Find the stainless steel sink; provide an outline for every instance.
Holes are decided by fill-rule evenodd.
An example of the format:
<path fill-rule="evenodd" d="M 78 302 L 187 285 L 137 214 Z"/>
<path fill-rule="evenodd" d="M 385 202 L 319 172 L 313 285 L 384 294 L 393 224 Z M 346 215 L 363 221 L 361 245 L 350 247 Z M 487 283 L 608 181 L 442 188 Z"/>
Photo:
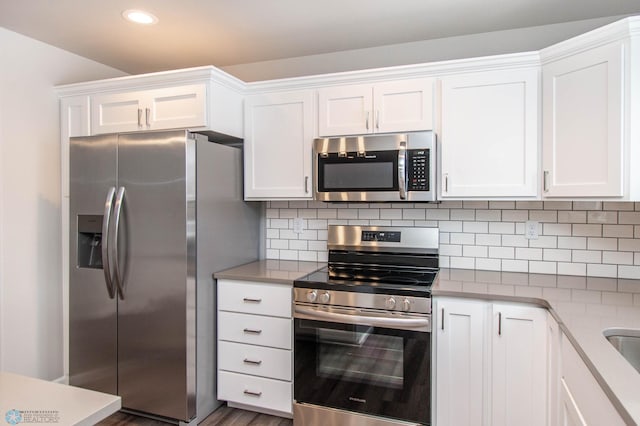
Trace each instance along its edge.
<path fill-rule="evenodd" d="M 610 329 L 603 332 L 603 333 L 606 338 L 623 357 L 640 373 L 640 330 L 634 329 Z"/>

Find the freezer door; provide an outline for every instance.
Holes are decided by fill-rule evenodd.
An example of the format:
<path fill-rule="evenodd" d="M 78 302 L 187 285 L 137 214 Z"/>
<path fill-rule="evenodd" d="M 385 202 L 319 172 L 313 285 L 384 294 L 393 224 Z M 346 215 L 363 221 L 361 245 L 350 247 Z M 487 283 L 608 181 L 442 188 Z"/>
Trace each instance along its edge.
<path fill-rule="evenodd" d="M 117 137 L 112 134 L 92 137 L 70 138 L 70 198 L 69 328 L 69 380 L 71 385 L 113 394 L 117 393 L 117 303 L 105 279 L 103 248 L 107 248 L 106 237 L 103 233 L 105 207 L 111 200 L 116 184 L 117 156 Z M 107 209 L 107 215 L 112 211 Z"/>
<path fill-rule="evenodd" d="M 195 416 L 196 379 L 195 374 L 195 302 L 195 141 L 187 138 L 189 132 L 181 131 L 120 135 L 118 147 L 119 192 L 123 194 L 118 235 L 117 268 L 120 272 L 121 291 L 119 303 L 118 336 L 118 385 L 123 407 L 130 409 L 187 421 Z"/>

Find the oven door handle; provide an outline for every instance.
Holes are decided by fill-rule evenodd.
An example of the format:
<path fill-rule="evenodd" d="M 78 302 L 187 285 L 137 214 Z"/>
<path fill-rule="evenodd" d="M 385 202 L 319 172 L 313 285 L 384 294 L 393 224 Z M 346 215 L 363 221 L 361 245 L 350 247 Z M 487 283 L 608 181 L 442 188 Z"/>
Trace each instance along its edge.
<path fill-rule="evenodd" d="M 425 332 L 431 332 L 431 316 L 427 315 L 416 317 L 389 317 L 388 313 L 379 313 L 375 312 L 341 308 L 319 309 L 315 307 L 296 304 L 294 308 L 294 318 L 314 320 L 320 320 L 337 323 L 343 323 L 369 326 Z"/>

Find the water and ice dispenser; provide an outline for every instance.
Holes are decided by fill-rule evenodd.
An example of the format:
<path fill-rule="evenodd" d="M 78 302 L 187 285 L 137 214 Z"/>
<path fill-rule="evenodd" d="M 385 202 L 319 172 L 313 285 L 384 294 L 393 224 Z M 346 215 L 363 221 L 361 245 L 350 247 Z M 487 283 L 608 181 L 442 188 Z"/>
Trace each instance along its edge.
<path fill-rule="evenodd" d="M 81 268 L 87 268 L 102 269 L 103 266 L 102 261 L 102 231 L 103 215 L 78 215 L 77 250 L 77 266 Z"/>

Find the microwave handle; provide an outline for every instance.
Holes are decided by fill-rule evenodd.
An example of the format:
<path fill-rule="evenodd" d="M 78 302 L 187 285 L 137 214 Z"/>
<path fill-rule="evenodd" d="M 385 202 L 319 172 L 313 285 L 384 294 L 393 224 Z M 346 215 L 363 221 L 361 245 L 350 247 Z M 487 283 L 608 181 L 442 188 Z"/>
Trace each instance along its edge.
<path fill-rule="evenodd" d="M 406 142 L 401 140 L 400 145 L 398 152 L 398 182 L 400 199 L 405 200 L 407 195 L 406 190 L 406 184 L 407 186 L 406 177 Z"/>

